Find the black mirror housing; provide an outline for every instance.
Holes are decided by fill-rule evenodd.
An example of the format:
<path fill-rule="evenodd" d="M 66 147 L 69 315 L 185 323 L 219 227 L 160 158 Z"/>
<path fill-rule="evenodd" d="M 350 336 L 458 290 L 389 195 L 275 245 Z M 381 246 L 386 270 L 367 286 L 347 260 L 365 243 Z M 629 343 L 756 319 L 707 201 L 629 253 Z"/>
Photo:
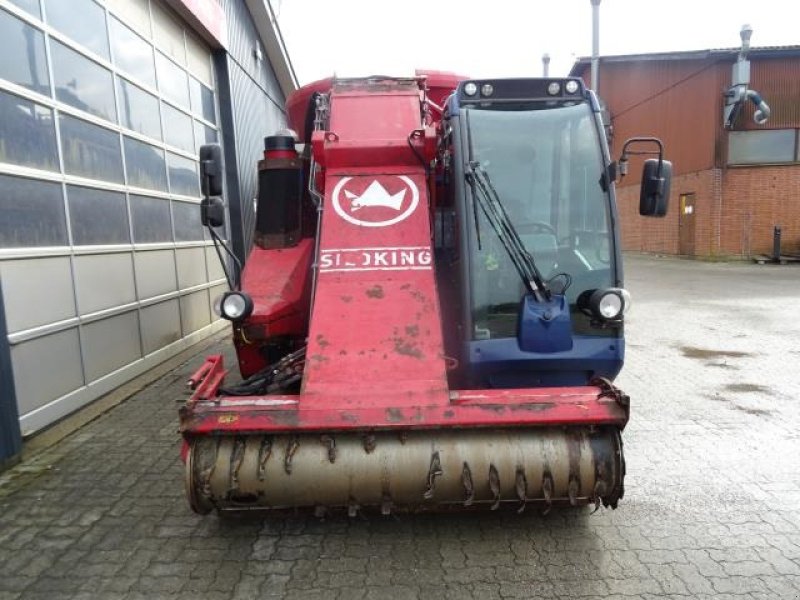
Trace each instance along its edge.
<path fill-rule="evenodd" d="M 671 187 L 672 165 L 669 161 L 657 159 L 646 159 L 644 163 L 641 186 L 639 212 L 641 216 L 656 217 L 662 217 L 667 214 L 670 191 Z"/>
<path fill-rule="evenodd" d="M 200 202 L 201 214 L 201 222 L 203 226 L 216 228 L 224 225 L 225 221 L 225 212 L 223 202 L 218 198 L 205 198 Z"/>
<path fill-rule="evenodd" d="M 222 195 L 222 158 L 221 147 L 217 144 L 208 144 L 201 146 L 199 154 L 200 163 L 201 185 L 202 192 L 204 197 L 214 197 Z"/>

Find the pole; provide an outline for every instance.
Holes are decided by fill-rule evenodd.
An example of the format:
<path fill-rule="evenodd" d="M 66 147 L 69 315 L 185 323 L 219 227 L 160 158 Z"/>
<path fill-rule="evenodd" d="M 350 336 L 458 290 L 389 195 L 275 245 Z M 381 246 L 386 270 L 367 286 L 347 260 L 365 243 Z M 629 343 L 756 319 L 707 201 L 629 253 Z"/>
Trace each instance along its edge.
<path fill-rule="evenodd" d="M 550 54 L 546 53 L 542 55 L 543 77 L 547 77 L 549 76 L 549 72 Z"/>
<path fill-rule="evenodd" d="M 598 80 L 599 52 L 599 7 L 601 0 L 590 0 L 592 7 L 592 48 L 591 71 L 591 86 L 597 94 L 599 89 Z"/>

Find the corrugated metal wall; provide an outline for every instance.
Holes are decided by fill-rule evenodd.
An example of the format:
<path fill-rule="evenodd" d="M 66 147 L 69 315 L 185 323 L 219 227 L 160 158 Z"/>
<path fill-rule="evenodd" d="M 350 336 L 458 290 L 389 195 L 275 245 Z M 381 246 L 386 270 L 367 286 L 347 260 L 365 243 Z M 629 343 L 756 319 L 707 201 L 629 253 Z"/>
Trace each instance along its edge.
<path fill-rule="evenodd" d="M 765 98 L 771 109 L 771 115 L 765 126 L 760 126 L 754 123 L 753 118 L 754 107 L 752 103 L 748 103 L 736 123 L 738 129 L 769 129 L 792 128 L 800 127 L 800 57 L 784 58 L 776 58 L 751 60 L 751 88 L 757 91 Z"/>
<path fill-rule="evenodd" d="M 225 141 L 226 159 L 230 175 L 231 163 L 235 172 L 236 182 L 229 181 L 233 244 L 241 259 L 245 258 L 251 246 L 255 215 L 253 201 L 257 192 L 257 162 L 263 155 L 263 138 L 278 129 L 285 126 L 284 106 L 285 99 L 273 70 L 259 41 L 258 35 L 244 0 L 221 0 L 227 17 L 229 46 L 224 67 L 227 73 L 230 95 L 230 105 L 224 108 L 230 112 L 222 115 L 223 129 L 227 126 Z M 260 49 L 261 59 L 256 58 L 256 48 Z M 221 95 L 221 105 L 226 101 Z"/>
<path fill-rule="evenodd" d="M 618 158 L 623 144 L 630 137 L 648 135 L 659 137 L 664 143 L 667 155 L 674 163 L 674 171 L 676 175 L 704 170 L 714 167 L 718 132 L 721 121 L 721 93 L 720 62 L 709 60 L 674 61 L 649 60 L 632 63 L 601 63 L 599 75 L 600 95 L 607 104 L 611 114 L 613 129 L 612 157 Z M 625 184 L 638 182 L 640 168 L 637 163 L 632 163 L 631 175 Z M 720 95 L 715 94 L 712 90 L 720 90 Z M 588 66 L 584 76 L 588 78 Z"/>

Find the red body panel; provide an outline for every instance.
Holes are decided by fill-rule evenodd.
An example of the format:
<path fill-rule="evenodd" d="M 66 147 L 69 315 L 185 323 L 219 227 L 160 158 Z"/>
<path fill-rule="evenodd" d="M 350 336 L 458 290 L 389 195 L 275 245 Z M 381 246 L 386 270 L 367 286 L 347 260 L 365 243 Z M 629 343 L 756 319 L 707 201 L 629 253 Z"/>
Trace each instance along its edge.
<path fill-rule="evenodd" d="M 254 299 L 255 309 L 243 331 L 264 327 L 265 336 L 281 331 L 308 335 L 300 394 L 235 397 L 218 397 L 217 392 L 225 373 L 220 357 L 211 357 L 190 382 L 197 391 L 181 412 L 181 431 L 186 435 L 352 430 L 478 427 L 526 427 L 552 425 L 614 425 L 622 429 L 628 419 L 627 397 L 594 387 L 505 390 L 448 390 L 441 317 L 433 263 L 430 201 L 426 171 L 435 149 L 434 127 L 425 127 L 423 79 L 409 80 L 317 82 L 295 93 L 287 103 L 294 128 L 304 121 L 308 100 L 315 91 L 330 90 L 331 119 L 328 130 L 313 133 L 313 159 L 325 168 L 318 173 L 318 185 L 324 192 L 318 254 L 313 261 L 313 241 L 304 239 L 298 247 L 278 250 L 254 249 L 245 268 L 244 286 Z M 456 83 L 458 76 L 438 74 L 437 94 L 443 99 L 448 82 Z M 316 284 L 309 323 L 305 322 L 310 299 L 311 263 L 315 265 Z M 250 365 L 241 365 L 244 376 L 252 372 Z M 236 339 L 241 358 L 243 340 Z"/>

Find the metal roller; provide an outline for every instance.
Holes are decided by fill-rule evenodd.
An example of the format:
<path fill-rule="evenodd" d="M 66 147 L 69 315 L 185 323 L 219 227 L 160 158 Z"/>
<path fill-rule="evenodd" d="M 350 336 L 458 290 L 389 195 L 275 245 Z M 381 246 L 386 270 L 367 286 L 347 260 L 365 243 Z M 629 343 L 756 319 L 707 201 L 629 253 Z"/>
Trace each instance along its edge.
<path fill-rule="evenodd" d="M 392 510 L 409 511 L 442 509 L 457 506 L 479 505 L 494 509 L 506 504 L 521 512 L 530 502 L 548 508 L 552 504 L 582 505 L 591 503 L 615 506 L 623 493 L 624 462 L 619 431 L 615 428 L 553 428 L 491 430 L 487 429 L 436 431 L 371 432 L 368 445 L 363 434 L 330 432 L 323 434 L 281 435 L 202 436 L 192 439 L 186 467 L 187 492 L 195 512 L 230 509 L 346 508 L 351 515 L 361 508 L 374 507 L 386 514 Z"/>

